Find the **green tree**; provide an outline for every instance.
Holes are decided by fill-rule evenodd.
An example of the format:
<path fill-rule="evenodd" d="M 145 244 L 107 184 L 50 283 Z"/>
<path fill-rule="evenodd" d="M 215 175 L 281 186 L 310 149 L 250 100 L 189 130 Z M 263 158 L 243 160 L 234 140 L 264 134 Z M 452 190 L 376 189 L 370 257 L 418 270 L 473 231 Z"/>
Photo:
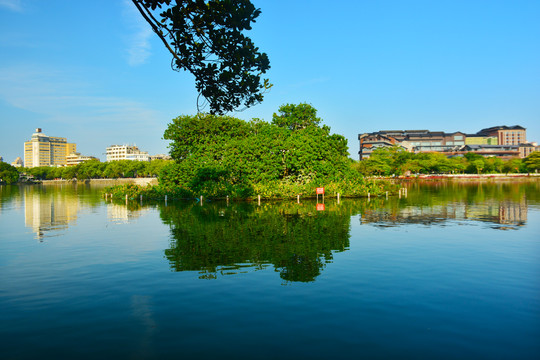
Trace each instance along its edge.
<path fill-rule="evenodd" d="M 76 178 L 77 176 L 77 174 L 78 166 L 68 166 L 62 168 L 62 175 L 61 177 L 66 180 L 70 180 Z"/>
<path fill-rule="evenodd" d="M 292 130 L 297 130 L 304 129 L 310 126 L 319 126 L 321 119 L 316 116 L 317 110 L 309 104 L 302 103 L 300 104 L 286 104 L 279 107 L 278 112 L 279 114 L 274 113 L 273 115 L 272 124 Z"/>
<path fill-rule="evenodd" d="M 371 156 L 369 159 L 365 160 L 365 169 L 367 174 L 372 174 L 381 176 L 390 175 L 392 172 L 392 168 L 388 161 L 387 161 L 382 157 L 375 156 Z"/>
<path fill-rule="evenodd" d="M 53 167 L 49 173 L 47 177 L 49 179 L 57 179 L 62 178 L 63 168 L 64 167 Z"/>
<path fill-rule="evenodd" d="M 0 162 L 0 182 L 4 182 L 8 184 L 11 184 L 17 182 L 19 178 L 19 173 L 16 168 L 9 164 L 4 162 Z"/>
<path fill-rule="evenodd" d="M 463 173 L 465 170 L 467 166 L 467 162 L 466 158 L 462 157 L 455 157 L 449 159 L 452 168 L 452 172 L 455 173 Z"/>
<path fill-rule="evenodd" d="M 537 172 L 540 168 L 540 151 L 535 151 L 527 156 L 523 161 L 524 164 L 526 168 L 529 172 L 533 171 Z"/>
<path fill-rule="evenodd" d="M 271 87 L 267 79 L 262 80 L 261 76 L 270 68 L 268 56 L 260 51 L 243 32 L 251 29 L 251 25 L 261 13 L 249 0 L 178 0 L 174 3 L 170 0 L 131 0 L 173 56 L 173 69 L 190 71 L 195 77 L 198 94 L 208 101 L 211 114 L 222 114 L 233 110 L 242 105 L 248 107 L 262 101 L 264 92 Z"/>
<path fill-rule="evenodd" d="M 227 116 L 219 116 L 208 114 L 201 114 L 197 116 L 182 116 L 174 119 L 165 132 L 164 138 L 170 141 L 170 153 L 175 163 L 164 167 L 160 175 L 160 183 L 188 187 L 193 190 L 199 188 L 198 182 L 216 181 L 220 188 L 234 187 L 238 193 L 248 191 L 254 184 L 271 183 L 305 184 L 313 182 L 317 179 L 332 179 L 339 178 L 351 170 L 351 165 L 348 156 L 346 139 L 342 136 L 330 133 L 330 128 L 326 126 L 317 126 L 319 120 L 301 129 L 297 129 L 267 123 L 257 119 L 249 122 Z"/>
<path fill-rule="evenodd" d="M 103 173 L 106 167 L 106 163 L 102 163 L 98 160 L 89 160 L 85 161 L 78 165 L 77 176 L 78 179 L 90 179 L 101 178 L 104 176 Z"/>
<path fill-rule="evenodd" d="M 169 163 L 171 162 L 170 160 L 156 159 L 148 163 L 144 172 L 144 173 L 139 174 L 141 175 L 149 177 L 157 177 L 160 173 L 163 168 Z"/>
<path fill-rule="evenodd" d="M 516 173 L 520 172 L 520 168 L 522 167 L 522 161 L 519 159 L 510 159 L 505 162 L 502 169 L 503 169 L 504 173 L 508 174 L 509 173 Z"/>
<path fill-rule="evenodd" d="M 36 167 L 28 169 L 28 173 L 32 175 L 35 179 L 39 180 L 43 180 L 47 179 L 49 174 L 54 168 L 52 167 L 43 166 L 41 167 Z"/>
<path fill-rule="evenodd" d="M 476 170 L 479 175 L 485 167 L 485 163 L 483 159 L 476 159 L 478 160 L 473 160 L 471 164 Z"/>
<path fill-rule="evenodd" d="M 475 161 L 473 160 L 483 159 L 483 157 L 479 154 L 472 152 L 467 152 L 464 156 L 469 162 Z"/>

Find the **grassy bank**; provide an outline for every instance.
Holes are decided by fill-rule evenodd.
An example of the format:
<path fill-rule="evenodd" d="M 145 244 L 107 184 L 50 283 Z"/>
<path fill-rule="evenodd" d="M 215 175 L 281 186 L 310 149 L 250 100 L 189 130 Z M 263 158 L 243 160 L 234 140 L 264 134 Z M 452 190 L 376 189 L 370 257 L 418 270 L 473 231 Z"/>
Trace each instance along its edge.
<path fill-rule="evenodd" d="M 139 199 L 141 195 L 146 199 L 164 199 L 166 195 L 168 199 L 191 199 L 201 197 L 215 199 L 224 199 L 251 200 L 260 198 L 267 200 L 290 199 L 295 198 L 299 195 L 303 197 L 316 197 L 316 188 L 321 187 L 325 188 L 325 195 L 329 196 L 352 197 L 383 196 L 388 192 L 390 196 L 397 194 L 399 186 L 396 181 L 380 180 L 370 180 L 358 179 L 358 181 L 317 183 L 302 184 L 281 182 L 271 182 L 264 184 L 256 184 L 249 186 L 243 184 L 239 186 L 216 183 L 195 189 L 177 186 L 152 185 L 144 186 L 132 184 L 117 185 L 105 188 L 103 192 L 117 199 Z"/>

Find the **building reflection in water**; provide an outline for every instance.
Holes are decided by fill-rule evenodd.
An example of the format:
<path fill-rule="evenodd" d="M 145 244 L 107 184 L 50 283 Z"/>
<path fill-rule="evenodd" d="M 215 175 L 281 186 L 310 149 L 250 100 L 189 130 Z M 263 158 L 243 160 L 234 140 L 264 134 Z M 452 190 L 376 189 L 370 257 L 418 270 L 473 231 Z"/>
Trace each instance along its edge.
<path fill-rule="evenodd" d="M 24 192 L 25 226 L 32 229 L 39 241 L 43 241 L 43 238 L 47 236 L 54 236 L 57 230 L 67 229 L 68 225 L 76 221 L 79 208 L 79 202 L 77 197 L 67 193 L 59 191 L 46 191 L 31 187 L 27 187 Z"/>
<path fill-rule="evenodd" d="M 130 222 L 130 221 L 140 217 L 140 216 L 149 211 L 149 208 L 140 206 L 137 206 L 137 204 L 131 203 L 128 205 L 121 203 L 116 204 L 112 202 L 107 205 L 107 218 L 111 221 L 118 224 L 125 224 Z"/>
<path fill-rule="evenodd" d="M 361 214 L 361 224 L 378 224 L 382 226 L 396 226 L 406 223 L 415 223 L 428 225 L 445 222 L 449 220 L 464 221 L 468 220 L 479 221 L 493 224 L 495 229 L 515 229 L 526 224 L 527 218 L 527 200 L 524 198 L 518 202 L 509 200 L 500 201 L 494 200 L 488 200 L 481 204 L 472 204 L 461 202 L 451 202 L 444 204 L 429 206 L 414 206 L 371 209 L 367 209 Z"/>
<path fill-rule="evenodd" d="M 29 186 L 24 189 L 23 194 L 25 221 L 25 226 L 32 229 L 35 234 L 37 240 L 42 241 L 46 237 L 57 236 L 59 230 L 64 230 L 75 223 L 79 213 L 84 207 L 96 205 L 91 202 L 86 204 L 80 196 L 81 189 L 73 188 L 67 188 L 65 189 L 53 187 L 49 188 L 45 187 L 39 187 Z M 131 204 L 128 206 L 122 203 L 107 203 L 107 218 L 114 223 L 123 224 L 139 217 L 150 209 L 136 204 Z M 98 204 L 102 202 L 98 196 L 94 201 Z"/>

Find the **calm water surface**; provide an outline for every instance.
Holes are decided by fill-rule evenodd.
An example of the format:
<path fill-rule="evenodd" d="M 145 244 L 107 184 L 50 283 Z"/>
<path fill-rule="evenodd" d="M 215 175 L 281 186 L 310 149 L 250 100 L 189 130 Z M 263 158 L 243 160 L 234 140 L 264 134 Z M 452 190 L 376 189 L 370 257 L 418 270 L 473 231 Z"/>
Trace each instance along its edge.
<path fill-rule="evenodd" d="M 315 201 L 262 203 L 175 202 L 163 203 L 114 203 L 100 198 L 100 189 L 83 186 L 0 186 L 0 355 L 1 359 L 189 358 L 325 359 L 329 358 L 494 359 L 539 359 L 540 351 L 540 184 L 535 182 L 515 183 L 408 183 L 408 197 L 337 201 L 327 196 L 324 210 L 318 210 Z"/>

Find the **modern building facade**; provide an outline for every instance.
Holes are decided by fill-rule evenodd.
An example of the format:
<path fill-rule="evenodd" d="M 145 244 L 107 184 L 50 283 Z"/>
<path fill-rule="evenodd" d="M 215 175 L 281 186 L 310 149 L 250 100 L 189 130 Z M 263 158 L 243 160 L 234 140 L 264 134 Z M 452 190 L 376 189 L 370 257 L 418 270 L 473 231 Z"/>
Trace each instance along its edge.
<path fill-rule="evenodd" d="M 67 155 L 76 152 L 76 144 L 67 142 L 66 138 L 48 136 L 43 133 L 41 128 L 37 128 L 30 141 L 24 143 L 24 165 L 29 168 L 44 166 L 65 166 L 67 163 Z"/>
<path fill-rule="evenodd" d="M 358 138 L 360 142 L 359 160 L 367 160 L 375 149 L 383 147 L 400 146 L 408 151 L 416 153 L 425 152 L 439 152 L 449 156 L 458 156 L 471 151 L 486 156 L 495 156 L 503 158 L 518 157 L 522 158 L 535 151 L 536 145 L 527 143 L 526 138 L 526 129 L 518 125 L 513 126 L 499 126 L 483 129 L 475 134 L 468 134 L 461 132 L 448 133 L 441 131 L 417 130 L 383 130 L 372 133 L 359 134 Z"/>
<path fill-rule="evenodd" d="M 112 145 L 106 148 L 106 162 L 121 160 L 146 161 L 150 160 L 148 153 L 143 151 L 139 150 L 137 146 L 131 145 Z"/>
<path fill-rule="evenodd" d="M 526 129 L 518 125 L 513 126 L 497 126 L 480 130 L 477 134 L 485 136 L 496 137 L 499 145 L 518 145 L 526 142 Z"/>

